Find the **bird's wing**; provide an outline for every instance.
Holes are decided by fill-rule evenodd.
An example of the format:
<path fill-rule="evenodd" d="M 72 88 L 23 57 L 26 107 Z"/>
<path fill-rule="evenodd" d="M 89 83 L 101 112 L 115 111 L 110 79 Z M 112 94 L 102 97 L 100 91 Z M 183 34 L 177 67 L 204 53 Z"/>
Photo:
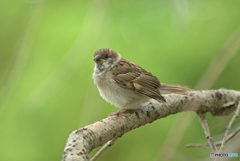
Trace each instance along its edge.
<path fill-rule="evenodd" d="M 164 97 L 160 94 L 159 89 L 160 83 L 158 79 L 149 72 L 137 65 L 133 63 L 122 58 L 115 66 L 113 69 L 113 78 L 117 84 L 121 87 L 131 90 L 149 97 L 154 99 L 160 102 L 165 102 L 165 101 Z"/>

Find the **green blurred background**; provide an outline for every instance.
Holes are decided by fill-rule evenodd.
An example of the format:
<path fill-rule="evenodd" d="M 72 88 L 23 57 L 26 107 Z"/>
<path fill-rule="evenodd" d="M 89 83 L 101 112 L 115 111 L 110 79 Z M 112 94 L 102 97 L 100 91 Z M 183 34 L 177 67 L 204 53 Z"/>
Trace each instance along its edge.
<path fill-rule="evenodd" d="M 226 88 L 240 90 L 239 82 L 240 54 L 237 47 L 240 43 L 238 30 L 240 26 L 240 0 L 234 0 L 144 0 L 125 0 L 119 1 L 97 0 L 0 0 L 0 161 L 47 161 L 60 160 L 69 132 L 90 124 L 106 117 L 118 109 L 103 100 L 100 96 L 92 78 L 94 64 L 92 60 L 94 51 L 104 47 L 116 50 L 123 57 L 138 64 L 158 77 L 161 82 L 172 84 L 185 84 L 197 89 L 211 89 Z M 184 144 L 206 142 L 205 136 L 196 114 L 192 112 L 173 115 L 132 131 L 122 137 L 100 157 L 99 161 L 113 160 L 118 161 L 193 160 L 200 160 L 209 159 L 210 147 L 187 149 Z M 222 117 L 213 117 L 209 114 L 207 117 L 212 135 L 216 141 L 221 140 L 226 126 L 232 115 Z M 208 77 L 199 81 L 212 60 L 219 62 L 210 73 L 214 75 L 219 68 L 224 67 L 216 81 L 209 85 Z M 227 152 L 236 152 L 240 155 L 240 138 L 238 137 L 226 145 L 232 148 Z M 239 118 L 233 125 L 233 129 L 240 125 Z M 93 150 L 91 156 L 100 148 Z"/>

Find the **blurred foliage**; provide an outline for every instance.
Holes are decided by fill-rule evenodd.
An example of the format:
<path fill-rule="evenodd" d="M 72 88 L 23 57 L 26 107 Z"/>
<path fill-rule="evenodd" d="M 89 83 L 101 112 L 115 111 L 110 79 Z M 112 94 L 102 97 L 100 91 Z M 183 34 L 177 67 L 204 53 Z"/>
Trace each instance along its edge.
<path fill-rule="evenodd" d="M 140 65 L 158 77 L 162 83 L 183 84 L 194 87 L 213 58 L 220 52 L 224 45 L 240 26 L 240 1 L 234 0 L 230 1 L 222 0 L 147 0 L 125 0 L 119 1 L 93 0 L 87 1 L 77 0 L 0 0 L 0 7 L 0 154 L 0 161 L 27 161 L 60 160 L 69 132 L 104 118 L 110 113 L 118 109 L 108 103 L 101 98 L 92 79 L 94 64 L 92 60 L 94 51 L 104 47 L 116 50 L 123 57 Z M 120 139 L 100 157 L 98 161 L 111 160 L 119 161 L 138 160 L 136 161 L 155 160 L 160 159 L 161 148 L 173 124 L 178 124 L 175 119 L 177 115 L 173 115 L 128 133 Z M 193 160 L 209 158 L 210 148 L 186 149 L 184 144 L 191 143 L 206 142 L 203 130 L 196 115 L 190 111 L 188 115 L 194 115 L 188 128 L 186 129 L 172 160 Z M 240 77 L 239 73 L 240 65 L 240 52 L 238 51 L 218 79 L 213 88 L 229 88 L 239 90 Z M 214 118 L 208 114 L 209 125 L 213 136 L 222 136 L 226 125 L 231 116 Z M 174 133 L 178 136 L 178 130 Z"/>

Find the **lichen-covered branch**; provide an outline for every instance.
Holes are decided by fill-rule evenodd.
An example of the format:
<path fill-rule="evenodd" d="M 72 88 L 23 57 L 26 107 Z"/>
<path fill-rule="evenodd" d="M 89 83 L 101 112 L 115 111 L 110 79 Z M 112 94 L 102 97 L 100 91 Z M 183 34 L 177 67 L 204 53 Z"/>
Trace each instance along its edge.
<path fill-rule="evenodd" d="M 77 130 L 71 132 L 67 141 L 62 158 L 62 161 L 84 161 L 89 160 L 89 154 L 91 150 L 102 145 L 110 140 L 120 137 L 126 133 L 134 129 L 144 125 L 152 122 L 158 119 L 166 117 L 170 115 L 186 111 L 193 111 L 199 114 L 209 112 L 214 116 L 220 116 L 227 115 L 236 109 L 236 105 L 240 98 L 240 91 L 231 90 L 223 89 L 217 90 L 193 91 L 187 93 L 190 96 L 184 96 L 172 94 L 170 95 L 165 95 L 166 103 L 159 103 L 154 100 L 152 100 L 144 105 L 141 109 L 135 110 L 131 110 L 125 111 L 129 117 L 119 116 L 115 116 L 109 117 Z"/>

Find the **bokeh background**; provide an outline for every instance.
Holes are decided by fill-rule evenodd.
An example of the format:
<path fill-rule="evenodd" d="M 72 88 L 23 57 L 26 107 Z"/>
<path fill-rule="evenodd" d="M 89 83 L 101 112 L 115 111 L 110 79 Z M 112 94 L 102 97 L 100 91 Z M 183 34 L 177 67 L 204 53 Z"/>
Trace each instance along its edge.
<path fill-rule="evenodd" d="M 98 0 L 0 0 L 0 161 L 49 161 L 60 160 L 69 132 L 85 126 L 104 118 L 110 113 L 119 109 L 105 102 L 100 96 L 92 78 L 94 64 L 92 60 L 94 51 L 103 48 L 113 49 L 120 53 L 123 57 L 136 63 L 151 72 L 159 78 L 161 82 L 172 84 L 184 84 L 196 89 L 211 89 L 226 88 L 240 90 L 240 50 L 240 1 L 236 0 L 145 0 L 124 0 L 118 1 Z M 99 158 L 99 161 L 113 160 L 120 161 L 196 160 L 208 160 L 211 151 L 210 147 L 186 149 L 185 144 L 207 142 L 198 118 L 194 112 L 187 112 L 170 116 L 129 132 L 121 138 Z M 221 140 L 226 126 L 232 116 L 214 117 L 208 114 L 207 117 L 212 135 L 216 141 Z M 227 144 L 227 151 L 240 154 L 240 138 L 238 136 Z M 239 118 L 234 124 L 230 132 L 240 125 Z M 92 151 L 90 155 L 91 157 L 99 148 Z M 233 160 L 237 158 L 228 158 Z"/>

